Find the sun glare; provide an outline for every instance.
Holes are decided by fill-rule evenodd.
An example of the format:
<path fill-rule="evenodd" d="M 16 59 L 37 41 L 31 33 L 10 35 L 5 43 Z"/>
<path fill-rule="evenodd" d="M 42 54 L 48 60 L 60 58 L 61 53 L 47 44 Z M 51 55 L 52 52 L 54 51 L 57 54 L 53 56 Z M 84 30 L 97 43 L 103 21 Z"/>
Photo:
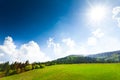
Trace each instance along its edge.
<path fill-rule="evenodd" d="M 96 22 L 99 21 L 103 20 L 105 18 L 106 14 L 106 8 L 102 6 L 97 6 L 93 7 L 90 9 L 89 16 L 91 20 Z"/>

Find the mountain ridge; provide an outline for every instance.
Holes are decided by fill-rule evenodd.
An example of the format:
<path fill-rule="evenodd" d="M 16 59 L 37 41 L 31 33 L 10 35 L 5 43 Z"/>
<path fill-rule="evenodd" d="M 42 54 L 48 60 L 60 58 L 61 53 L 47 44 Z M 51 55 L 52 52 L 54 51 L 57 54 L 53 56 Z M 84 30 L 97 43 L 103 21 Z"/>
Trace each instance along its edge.
<path fill-rule="evenodd" d="M 65 57 L 61 58 L 59 58 L 53 61 L 59 64 L 64 63 L 62 64 L 66 63 L 64 64 L 75 63 L 109 63 L 116 62 L 120 62 L 120 50 L 116 50 L 118 51 L 112 51 L 100 53 L 86 56 L 80 55 L 69 55 Z"/>

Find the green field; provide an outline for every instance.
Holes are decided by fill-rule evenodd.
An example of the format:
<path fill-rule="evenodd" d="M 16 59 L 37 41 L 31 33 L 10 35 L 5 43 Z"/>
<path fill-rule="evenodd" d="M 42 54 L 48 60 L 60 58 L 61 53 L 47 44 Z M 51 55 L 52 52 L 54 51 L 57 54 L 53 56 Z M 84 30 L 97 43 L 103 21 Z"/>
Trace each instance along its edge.
<path fill-rule="evenodd" d="M 120 80 L 120 64 L 67 64 L 65 65 L 55 65 L 46 67 L 42 69 L 38 69 L 26 72 L 19 74 L 14 75 L 2 78 L 0 78 L 0 80 Z"/>

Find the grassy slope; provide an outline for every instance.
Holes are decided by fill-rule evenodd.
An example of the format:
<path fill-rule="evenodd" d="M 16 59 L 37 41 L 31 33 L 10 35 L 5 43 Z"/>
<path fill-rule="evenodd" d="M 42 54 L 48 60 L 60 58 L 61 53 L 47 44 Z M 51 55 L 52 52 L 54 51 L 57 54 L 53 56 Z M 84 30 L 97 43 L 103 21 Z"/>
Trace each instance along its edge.
<path fill-rule="evenodd" d="M 43 69 L 39 69 L 30 71 L 16 75 L 6 77 L 2 78 L 0 78 L 0 80 L 120 80 L 120 64 L 69 64 L 67 65 L 60 65 L 50 66 Z"/>

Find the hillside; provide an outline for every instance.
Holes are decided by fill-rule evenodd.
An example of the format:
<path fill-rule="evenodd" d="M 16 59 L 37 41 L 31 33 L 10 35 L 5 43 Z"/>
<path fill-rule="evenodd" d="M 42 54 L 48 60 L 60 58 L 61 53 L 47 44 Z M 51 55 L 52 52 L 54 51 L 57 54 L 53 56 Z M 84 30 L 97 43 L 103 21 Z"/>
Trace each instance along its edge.
<path fill-rule="evenodd" d="M 92 63 L 96 62 L 96 58 L 85 57 L 80 55 L 71 55 L 61 58 L 58 59 L 53 61 L 54 62 L 58 64 L 68 64 L 81 63 Z"/>
<path fill-rule="evenodd" d="M 119 75 L 120 71 L 120 67 L 119 69 L 120 64 L 65 64 L 67 65 L 63 64 L 65 65 L 56 65 L 47 67 L 42 69 L 38 69 L 26 72 L 19 74 L 14 75 L 2 78 L 0 78 L 0 80 L 120 80 L 120 76 L 119 78 L 120 74 Z"/>
<path fill-rule="evenodd" d="M 120 62 L 120 50 L 116 51 L 114 51 L 101 53 L 93 55 L 90 55 L 86 57 L 101 59 L 104 59 L 105 63 L 106 61 L 119 62 Z"/>
<path fill-rule="evenodd" d="M 92 55 L 85 56 L 79 55 L 71 55 L 61 58 L 58 59 L 56 60 L 51 61 L 58 64 L 68 64 L 81 63 L 104 63 L 108 62 L 106 63 L 116 62 L 120 62 L 120 51 L 111 51 L 113 52 L 108 52 L 100 53 Z"/>
<path fill-rule="evenodd" d="M 102 58 L 109 57 L 113 55 L 114 54 L 120 55 L 120 50 L 117 51 L 105 52 L 92 55 L 89 55 L 89 57 L 90 57 L 97 58 L 95 57 Z"/>

